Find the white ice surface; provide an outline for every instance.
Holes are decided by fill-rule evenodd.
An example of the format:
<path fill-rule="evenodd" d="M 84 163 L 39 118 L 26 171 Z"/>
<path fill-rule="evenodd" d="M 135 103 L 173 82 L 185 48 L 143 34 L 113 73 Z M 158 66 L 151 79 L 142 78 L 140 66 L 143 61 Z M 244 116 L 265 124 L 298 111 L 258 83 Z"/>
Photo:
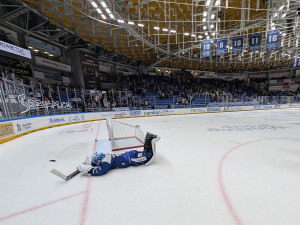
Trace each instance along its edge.
<path fill-rule="evenodd" d="M 72 125 L 54 128 L 33 133 L 4 144 L 0 145 L 0 225 L 7 225 L 215 225 L 300 225 L 300 109 L 281 109 L 281 110 L 224 113 L 125 119 L 126 123 L 139 124 L 145 133 L 149 131 L 163 137 L 157 144 L 157 158 L 151 165 L 116 169 L 101 177 L 90 177 L 78 175 L 66 183 L 49 171 L 54 168 L 67 174 L 73 171 L 87 156 L 92 154 L 95 148 L 95 139 L 108 139 L 105 121 Z M 57 162 L 50 162 L 53 158 Z"/>

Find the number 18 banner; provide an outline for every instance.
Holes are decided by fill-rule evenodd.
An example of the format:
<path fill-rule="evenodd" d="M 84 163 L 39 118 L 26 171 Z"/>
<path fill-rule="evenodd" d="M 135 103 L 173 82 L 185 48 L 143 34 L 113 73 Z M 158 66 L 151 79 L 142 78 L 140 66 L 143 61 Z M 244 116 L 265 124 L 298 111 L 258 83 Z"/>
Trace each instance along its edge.
<path fill-rule="evenodd" d="M 261 41 L 261 35 L 263 34 L 259 33 L 254 34 L 250 35 L 249 40 L 249 47 L 248 52 L 253 52 L 260 51 Z"/>
<path fill-rule="evenodd" d="M 201 54 L 202 58 L 210 57 L 211 55 L 211 40 L 205 40 L 207 41 L 202 41 L 202 45 L 201 47 L 202 49 Z"/>
<path fill-rule="evenodd" d="M 243 51 L 243 36 L 238 36 L 240 37 L 234 37 L 232 40 L 232 54 L 241 54 Z"/>
<path fill-rule="evenodd" d="M 280 32 L 279 30 L 275 30 L 273 31 L 269 31 L 267 34 L 266 47 L 266 51 L 277 50 L 279 46 L 279 42 Z"/>
<path fill-rule="evenodd" d="M 227 51 L 227 39 L 225 38 L 221 38 L 223 39 L 217 39 L 217 48 L 216 55 L 225 55 Z"/>

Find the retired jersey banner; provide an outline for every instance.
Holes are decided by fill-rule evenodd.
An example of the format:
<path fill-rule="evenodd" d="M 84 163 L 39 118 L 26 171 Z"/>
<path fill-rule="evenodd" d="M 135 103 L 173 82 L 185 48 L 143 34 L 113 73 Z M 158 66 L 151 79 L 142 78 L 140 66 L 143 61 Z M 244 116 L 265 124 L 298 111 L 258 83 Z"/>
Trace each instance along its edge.
<path fill-rule="evenodd" d="M 207 41 L 202 41 L 201 49 L 202 48 L 201 54 L 202 58 L 210 57 L 211 55 L 211 40 L 205 40 Z"/>
<path fill-rule="evenodd" d="M 232 54 L 241 54 L 243 51 L 243 40 L 244 40 L 243 36 L 237 36 L 239 37 L 234 37 L 232 40 Z"/>
<path fill-rule="evenodd" d="M 248 52 L 253 52 L 260 51 L 261 43 L 261 38 L 262 34 L 261 33 L 258 33 L 250 35 L 249 40 L 249 47 Z"/>
<path fill-rule="evenodd" d="M 221 39 L 217 39 L 217 48 L 216 55 L 225 55 L 227 51 L 227 38 L 223 38 Z"/>
<path fill-rule="evenodd" d="M 298 56 L 294 57 L 294 61 L 293 66 L 294 68 L 297 67 L 298 63 L 298 57 L 296 57 Z"/>
<path fill-rule="evenodd" d="M 273 31 L 269 31 L 267 34 L 266 47 L 266 51 L 277 50 L 279 46 L 279 42 L 280 32 L 279 30 L 275 30 Z"/>

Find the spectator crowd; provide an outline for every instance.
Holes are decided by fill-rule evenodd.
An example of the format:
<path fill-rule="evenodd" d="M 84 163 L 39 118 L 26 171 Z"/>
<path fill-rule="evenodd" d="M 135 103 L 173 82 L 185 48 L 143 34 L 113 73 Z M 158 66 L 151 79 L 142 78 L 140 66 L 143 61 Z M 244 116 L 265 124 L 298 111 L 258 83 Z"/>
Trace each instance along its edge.
<path fill-rule="evenodd" d="M 188 73 L 178 73 L 172 73 L 168 75 L 161 74 L 153 75 L 143 74 L 139 76 L 135 75 L 126 76 L 122 75 L 117 76 L 117 88 L 102 91 L 98 90 L 85 90 L 82 88 L 76 88 L 59 84 L 43 84 L 30 80 L 26 77 L 22 77 L 22 82 L 26 87 L 27 96 L 38 98 L 45 101 L 70 101 L 75 109 L 80 109 L 80 111 L 108 110 L 121 107 L 140 108 L 166 108 L 200 106 L 192 104 L 199 99 L 205 99 L 205 103 L 239 102 L 246 97 L 251 98 L 255 98 L 258 96 L 278 96 L 282 94 L 281 92 L 268 92 L 267 89 L 257 89 L 257 81 L 233 80 L 229 81 L 212 78 L 195 77 Z M 7 67 L 0 67 L 2 78 L 14 82 L 21 78 L 16 74 L 14 69 Z M 299 89 L 293 95 L 299 95 Z"/>

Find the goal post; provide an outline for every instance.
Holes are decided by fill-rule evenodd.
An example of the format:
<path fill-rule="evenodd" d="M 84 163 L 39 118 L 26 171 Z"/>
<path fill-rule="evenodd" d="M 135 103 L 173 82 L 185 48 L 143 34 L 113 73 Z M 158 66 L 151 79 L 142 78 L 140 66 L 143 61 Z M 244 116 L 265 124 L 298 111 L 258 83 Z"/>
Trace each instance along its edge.
<path fill-rule="evenodd" d="M 144 145 L 144 140 L 145 136 L 139 125 L 132 125 L 118 120 L 114 120 L 107 117 L 106 122 L 109 138 L 111 142 L 112 150 L 113 151 L 143 147 Z"/>

